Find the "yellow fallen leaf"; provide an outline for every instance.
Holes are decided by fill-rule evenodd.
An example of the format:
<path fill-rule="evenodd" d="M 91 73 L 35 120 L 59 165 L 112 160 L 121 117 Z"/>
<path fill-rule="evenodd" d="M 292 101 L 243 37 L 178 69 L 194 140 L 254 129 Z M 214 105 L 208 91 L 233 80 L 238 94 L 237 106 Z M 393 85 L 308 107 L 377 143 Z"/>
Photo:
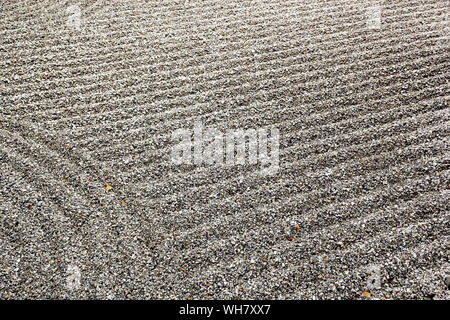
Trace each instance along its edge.
<path fill-rule="evenodd" d="M 365 291 L 365 293 L 364 291 L 362 295 L 365 297 L 369 297 L 372 295 L 370 293 Z"/>
<path fill-rule="evenodd" d="M 112 187 L 108 184 L 107 183 L 105 188 L 107 192 L 108 191 L 112 189 Z"/>
<path fill-rule="evenodd" d="M 121 201 L 121 205 L 124 206 L 126 205 L 126 202 L 125 201 Z"/>

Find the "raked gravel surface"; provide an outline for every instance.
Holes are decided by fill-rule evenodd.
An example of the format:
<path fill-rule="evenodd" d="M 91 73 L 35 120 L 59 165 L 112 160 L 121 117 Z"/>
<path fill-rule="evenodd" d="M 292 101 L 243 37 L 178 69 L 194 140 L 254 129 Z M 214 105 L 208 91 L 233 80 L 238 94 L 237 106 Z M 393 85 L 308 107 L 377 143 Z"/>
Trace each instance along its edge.
<path fill-rule="evenodd" d="M 44 1 L 2 0 L 0 10 L 0 299 L 443 299 L 450 299 L 449 96 L 449 0 L 360 1 L 346 0 L 280 0 Z M 221 130 L 244 128 L 279 128 L 280 169 L 273 175 L 261 176 L 258 165 L 227 166 L 177 165 L 171 163 L 172 133 L 179 128 L 192 129 L 196 121 Z"/>

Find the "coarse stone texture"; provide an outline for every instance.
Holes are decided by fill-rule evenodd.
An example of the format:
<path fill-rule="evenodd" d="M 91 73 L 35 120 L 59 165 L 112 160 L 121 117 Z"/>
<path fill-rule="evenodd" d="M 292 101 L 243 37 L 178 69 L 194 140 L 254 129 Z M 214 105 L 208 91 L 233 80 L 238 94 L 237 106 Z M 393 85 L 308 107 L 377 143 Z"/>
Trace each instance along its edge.
<path fill-rule="evenodd" d="M 3 0 L 0 5 L 0 299 L 350 299 L 449 299 L 449 203 L 449 0 L 364 1 L 344 0 L 279 0 L 45 1 Z M 258 165 L 225 166 L 175 165 L 171 162 L 172 133 L 179 128 L 191 129 L 196 121 L 217 129 L 278 128 L 280 132 L 280 169 L 273 175 L 261 176 Z"/>

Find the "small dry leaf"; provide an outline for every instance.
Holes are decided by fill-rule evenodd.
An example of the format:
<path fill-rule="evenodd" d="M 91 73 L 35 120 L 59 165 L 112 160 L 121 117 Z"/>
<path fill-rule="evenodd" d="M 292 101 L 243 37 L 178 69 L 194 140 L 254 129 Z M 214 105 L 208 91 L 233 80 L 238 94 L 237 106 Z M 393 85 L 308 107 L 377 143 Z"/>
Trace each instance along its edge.
<path fill-rule="evenodd" d="M 365 297 L 369 297 L 372 295 L 370 293 L 365 291 L 365 293 L 364 291 L 362 295 Z"/>
<path fill-rule="evenodd" d="M 125 201 L 121 201 L 121 205 L 124 206 L 126 205 L 126 202 Z"/>
<path fill-rule="evenodd" d="M 108 184 L 107 183 L 105 188 L 107 192 L 108 191 L 112 189 L 112 187 Z"/>

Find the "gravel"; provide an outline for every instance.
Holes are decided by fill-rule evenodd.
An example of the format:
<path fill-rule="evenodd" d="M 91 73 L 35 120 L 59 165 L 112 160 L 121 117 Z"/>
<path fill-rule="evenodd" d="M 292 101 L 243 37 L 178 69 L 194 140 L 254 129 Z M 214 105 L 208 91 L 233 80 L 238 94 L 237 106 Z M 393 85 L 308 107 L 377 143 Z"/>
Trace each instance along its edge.
<path fill-rule="evenodd" d="M 433 1 L 358 2 L 347 0 L 308 1 L 176 0 L 152 1 L 2 1 L 0 3 L 0 299 L 450 299 L 449 226 L 449 66 L 448 27 L 449 1 Z M 259 175 L 259 165 L 176 165 L 171 162 L 172 132 L 181 128 L 192 130 L 196 121 L 225 133 L 227 129 L 276 128 L 280 131 L 279 171 L 269 176 Z"/>

